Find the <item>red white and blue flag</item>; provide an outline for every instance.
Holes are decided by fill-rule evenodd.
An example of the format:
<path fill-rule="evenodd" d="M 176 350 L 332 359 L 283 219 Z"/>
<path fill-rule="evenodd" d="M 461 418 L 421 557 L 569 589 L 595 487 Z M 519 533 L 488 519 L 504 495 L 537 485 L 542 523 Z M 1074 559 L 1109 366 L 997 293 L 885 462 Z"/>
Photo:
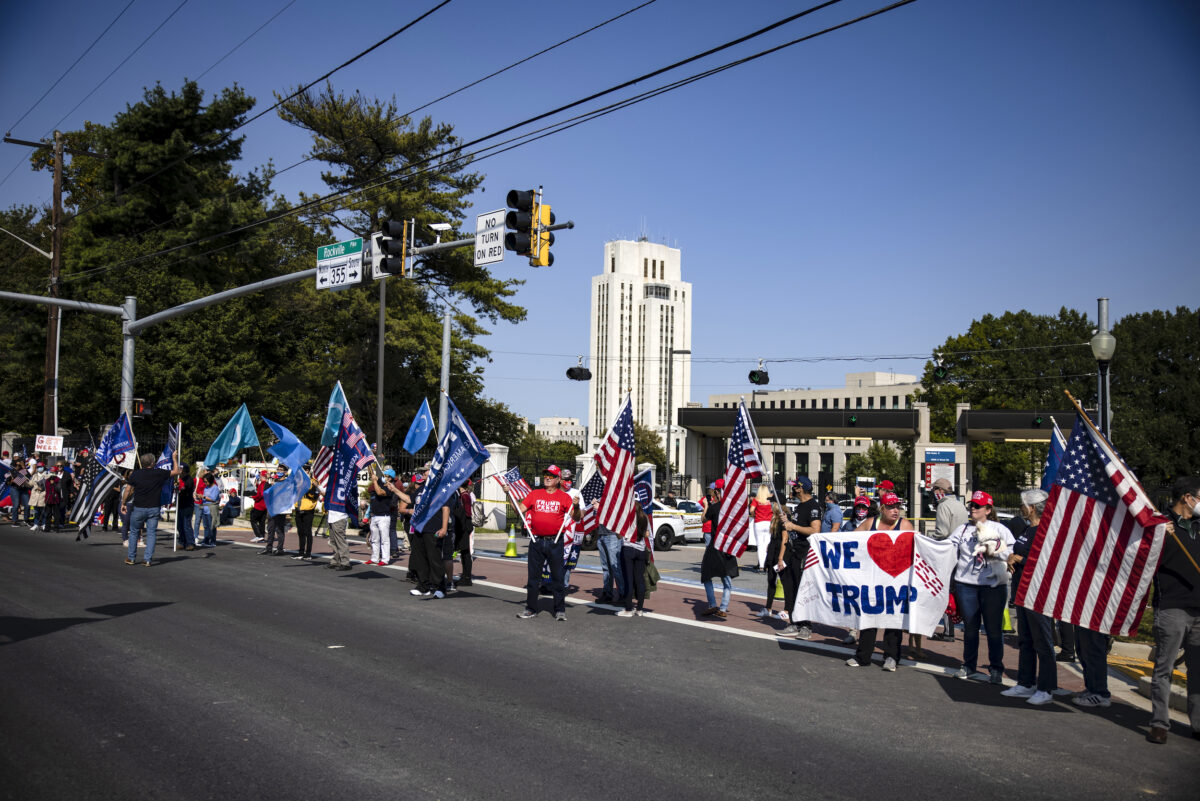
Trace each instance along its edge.
<path fill-rule="evenodd" d="M 519 466 L 511 469 L 504 474 L 500 479 L 501 483 L 506 486 L 511 494 L 518 502 L 524 499 L 532 489 L 525 480 L 520 476 Z"/>
<path fill-rule="evenodd" d="M 747 547 L 749 524 L 749 481 L 762 477 L 762 461 L 757 437 L 743 399 L 739 405 L 737 417 L 730 441 L 726 471 L 724 477 L 724 489 L 713 544 L 717 550 L 739 558 Z"/>
<path fill-rule="evenodd" d="M 322 446 L 313 461 L 311 471 L 312 481 L 323 495 L 325 491 L 328 477 L 333 460 L 334 450 L 326 446 Z"/>
<path fill-rule="evenodd" d="M 1078 416 L 1043 511 L 1016 597 L 1017 604 L 1047 616 L 1105 634 L 1127 636 L 1138 628 L 1149 588 L 1158 565 L 1168 520 L 1157 512 L 1137 480 L 1110 445 L 1082 416 Z"/>
<path fill-rule="evenodd" d="M 634 433 L 631 398 L 628 394 L 626 400 L 595 457 L 605 482 L 598 512 L 598 524 L 623 538 L 635 530 L 635 508 L 633 494 L 633 478 L 635 462 Z"/>
<path fill-rule="evenodd" d="M 330 475 L 325 496 L 325 504 L 327 511 L 346 512 L 348 508 L 357 508 L 357 474 L 375 459 L 364 434 L 347 406 L 344 411 L 330 470 Z"/>
<path fill-rule="evenodd" d="M 582 517 L 578 527 L 581 534 L 587 534 L 595 531 L 599 524 L 598 510 L 595 504 L 602 496 L 605 482 L 600 472 L 596 470 L 581 490 L 581 497 Z"/>

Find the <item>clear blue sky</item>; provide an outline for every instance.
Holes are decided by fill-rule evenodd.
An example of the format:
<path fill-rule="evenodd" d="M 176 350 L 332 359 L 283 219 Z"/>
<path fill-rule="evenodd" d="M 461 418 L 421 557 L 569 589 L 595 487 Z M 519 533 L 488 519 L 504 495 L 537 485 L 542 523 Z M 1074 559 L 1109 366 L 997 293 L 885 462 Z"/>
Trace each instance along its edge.
<path fill-rule="evenodd" d="M 496 272 L 529 280 L 517 299 L 530 310 L 527 322 L 494 331 L 486 391 L 529 418 L 552 415 L 586 417 L 586 387 L 563 378 L 575 354 L 588 354 L 589 278 L 600 270 L 604 241 L 646 235 L 681 249 L 684 278 L 694 284 L 693 400 L 742 388 L 755 358 L 926 353 L 982 315 L 1020 309 L 1049 314 L 1066 305 L 1094 314 L 1097 296 L 1112 298 L 1112 316 L 1198 303 L 1200 277 L 1200 12 L 1188 1 L 920 0 L 912 4 L 476 164 L 487 178 L 472 213 L 501 208 L 507 189 L 542 185 L 560 220 L 574 218 L 577 228 L 558 236 L 553 269 L 535 270 L 511 254 Z M 425 111 L 473 138 L 735 38 L 806 7 L 796 2 L 658 0 L 642 10 Z M 530 0 L 503 17 L 498 2 L 457 0 L 331 79 L 336 89 L 391 97 L 406 111 L 638 4 L 635 0 L 570 3 Z M 105 123 L 157 80 L 170 90 L 202 72 L 288 2 L 189 2 L 74 113 L 67 113 L 178 5 L 178 0 L 137 0 L 106 36 L 11 133 L 29 140 L 91 120 Z M 210 92 L 237 82 L 267 106 L 273 92 L 308 82 L 436 3 L 298 1 L 200 80 Z M 12 126 L 129 0 L 64 0 L 51 14 L 33 3 L 5 3 L 0 12 L 6 42 L 0 60 L 0 126 Z M 742 57 L 872 10 L 884 3 L 848 0 L 643 86 L 653 86 Z M 306 154 L 307 138 L 272 115 L 245 128 L 245 164 L 287 166 Z M 772 386 L 841 386 L 843 372 L 873 369 L 920 373 L 921 360 L 769 365 Z M 0 205 L 49 202 L 51 178 L 22 164 L 0 187 Z M 288 198 L 324 190 L 314 165 L 280 175 L 274 187 Z M 21 147 L 0 145 L 0 178 L 26 156 Z"/>

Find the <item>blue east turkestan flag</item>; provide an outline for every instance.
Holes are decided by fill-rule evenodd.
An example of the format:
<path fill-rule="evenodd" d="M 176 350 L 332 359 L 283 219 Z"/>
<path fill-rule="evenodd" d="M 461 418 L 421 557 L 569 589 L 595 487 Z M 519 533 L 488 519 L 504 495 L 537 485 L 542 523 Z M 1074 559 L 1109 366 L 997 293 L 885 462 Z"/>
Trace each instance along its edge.
<path fill-rule="evenodd" d="M 415 454 L 427 443 L 430 434 L 434 429 L 434 421 L 427 399 L 424 399 L 410 426 L 403 445 L 404 449 L 410 453 Z"/>
<path fill-rule="evenodd" d="M 326 447 L 332 447 L 337 444 L 344 413 L 349 409 L 342 386 L 339 380 L 332 391 L 328 402 L 327 413 L 320 444 Z"/>
<path fill-rule="evenodd" d="M 264 497 L 269 515 L 287 514 L 295 507 L 299 500 L 309 489 L 311 483 L 306 473 L 301 469 L 295 469 L 284 480 L 276 482 L 265 490 Z"/>
<path fill-rule="evenodd" d="M 167 442 L 161 454 L 156 463 L 156 468 L 171 470 L 173 468 L 174 456 L 179 447 L 182 422 L 174 426 L 168 425 L 168 433 Z M 175 481 L 166 481 L 163 486 L 160 498 L 160 505 L 165 506 L 172 503 L 175 485 Z"/>
<path fill-rule="evenodd" d="M 205 463 L 210 469 L 234 457 L 242 448 L 259 445 L 259 441 L 246 405 L 244 402 L 234 414 L 214 441 L 205 458 Z"/>
<path fill-rule="evenodd" d="M 452 402 L 447 398 L 449 424 L 433 458 L 425 489 L 417 500 L 412 519 L 414 529 L 420 531 L 428 522 L 436 511 L 446 504 L 453 493 L 489 458 L 489 454 Z"/>
<path fill-rule="evenodd" d="M 274 456 L 292 472 L 300 471 L 312 456 L 311 450 L 306 446 L 287 428 L 263 416 L 263 420 L 279 440 L 266 451 Z"/>
<path fill-rule="evenodd" d="M 129 420 L 126 414 L 122 413 L 115 424 L 105 433 L 96 451 L 96 457 L 101 466 L 106 466 L 115 458 L 127 452 L 135 450 L 136 446 Z"/>
<path fill-rule="evenodd" d="M 1045 463 L 1040 488 L 1048 493 L 1053 484 L 1063 459 L 1066 448 L 1066 441 L 1056 421 L 1052 417 L 1053 429 L 1049 449 Z"/>
<path fill-rule="evenodd" d="M 647 516 L 652 516 L 653 510 L 653 486 L 651 470 L 647 469 L 635 475 L 633 481 L 633 492 L 635 500 L 640 506 Z"/>

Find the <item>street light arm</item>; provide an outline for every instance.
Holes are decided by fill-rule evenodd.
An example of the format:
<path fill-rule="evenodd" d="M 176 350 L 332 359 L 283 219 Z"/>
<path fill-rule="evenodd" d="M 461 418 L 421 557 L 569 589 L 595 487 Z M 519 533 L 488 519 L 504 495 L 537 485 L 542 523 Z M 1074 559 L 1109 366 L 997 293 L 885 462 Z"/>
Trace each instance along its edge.
<path fill-rule="evenodd" d="M 0 232 L 6 233 L 39 253 L 48 259 L 53 259 L 53 255 L 50 253 L 41 249 L 14 233 L 3 228 L 0 228 Z"/>

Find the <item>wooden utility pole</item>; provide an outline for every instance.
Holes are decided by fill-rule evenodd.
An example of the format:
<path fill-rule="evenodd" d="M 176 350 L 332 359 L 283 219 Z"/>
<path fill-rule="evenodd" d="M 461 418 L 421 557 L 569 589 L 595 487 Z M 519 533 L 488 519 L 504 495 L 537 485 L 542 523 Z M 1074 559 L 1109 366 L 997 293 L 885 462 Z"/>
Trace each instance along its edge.
<path fill-rule="evenodd" d="M 47 338 L 45 364 L 45 386 L 43 406 L 43 434 L 57 435 L 58 344 L 61 309 L 53 304 L 48 307 Z M 57 299 L 61 293 L 59 281 L 62 253 L 62 184 L 63 146 L 61 132 L 55 130 L 54 135 L 54 154 L 53 199 L 51 215 L 52 240 L 49 295 Z"/>

